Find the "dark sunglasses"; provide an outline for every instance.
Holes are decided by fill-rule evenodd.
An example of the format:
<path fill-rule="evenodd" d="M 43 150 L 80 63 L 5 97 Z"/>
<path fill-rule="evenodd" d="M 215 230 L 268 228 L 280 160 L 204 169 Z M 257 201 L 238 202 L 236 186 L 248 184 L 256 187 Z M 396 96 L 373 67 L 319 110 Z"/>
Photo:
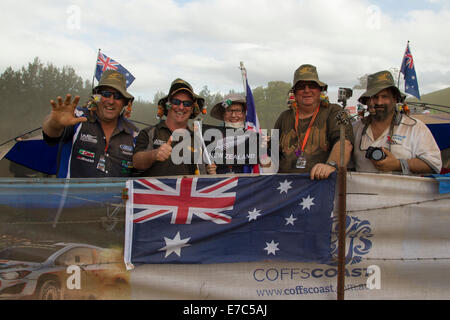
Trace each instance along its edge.
<path fill-rule="evenodd" d="M 319 89 L 320 87 L 320 85 L 315 82 L 300 82 L 295 86 L 295 90 L 304 90 L 307 85 L 309 89 Z"/>
<path fill-rule="evenodd" d="M 109 98 L 112 96 L 113 96 L 115 100 L 119 100 L 123 98 L 123 95 L 119 92 L 113 92 L 105 90 L 99 92 L 102 97 Z"/>
<path fill-rule="evenodd" d="M 178 99 L 174 98 L 176 99 L 171 99 L 171 104 L 174 105 L 178 105 L 183 104 L 184 107 L 190 107 L 195 103 L 193 102 L 188 100 L 186 101 L 182 101 Z"/>

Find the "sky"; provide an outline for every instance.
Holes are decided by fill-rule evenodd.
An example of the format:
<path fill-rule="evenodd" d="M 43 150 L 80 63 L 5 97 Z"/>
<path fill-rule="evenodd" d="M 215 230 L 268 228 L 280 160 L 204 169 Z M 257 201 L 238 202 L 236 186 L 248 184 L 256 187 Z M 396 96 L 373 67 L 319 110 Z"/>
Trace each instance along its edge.
<path fill-rule="evenodd" d="M 330 97 L 335 97 L 339 87 L 353 87 L 361 75 L 399 67 L 409 39 L 421 94 L 450 87 L 450 0 L 313 0 L 168 0 L 92 1 L 82 0 L 64 1 L 42 0 L 38 1 L 2 0 L 0 4 L 0 74 L 9 66 L 16 70 L 28 64 L 37 56 L 44 63 L 50 62 L 59 67 L 71 65 L 82 78 L 92 80 L 99 49 L 129 70 L 137 78 L 128 90 L 137 98 L 152 100 L 157 91 L 167 92 L 171 82 L 176 78 L 186 79 L 198 93 L 206 84 L 211 92 L 244 91 L 239 65 L 242 60 L 247 71 L 250 87 L 267 86 L 268 81 L 281 81 L 292 82 L 294 72 L 300 65 L 308 63 L 316 66 L 321 80 L 328 84 Z"/>

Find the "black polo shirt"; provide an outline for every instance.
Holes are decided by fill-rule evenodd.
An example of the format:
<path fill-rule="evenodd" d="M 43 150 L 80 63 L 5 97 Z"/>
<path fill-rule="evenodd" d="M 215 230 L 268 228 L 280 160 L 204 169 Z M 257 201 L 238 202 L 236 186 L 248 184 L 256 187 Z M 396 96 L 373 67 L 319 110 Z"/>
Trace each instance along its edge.
<path fill-rule="evenodd" d="M 148 127 L 140 131 L 140 132 L 136 139 L 135 153 L 159 148 L 159 147 L 167 142 L 172 134 L 172 131 L 167 126 L 164 119 L 157 124 L 157 125 Z M 168 159 L 162 162 L 156 160 L 151 167 L 143 171 L 139 171 L 137 175 L 146 177 L 159 176 L 191 175 L 195 174 L 196 166 L 193 162 L 193 158 L 191 156 L 191 164 L 174 164 L 172 160 L 170 156 Z M 172 142 L 172 148 L 182 141 Z M 191 138 L 193 137 L 192 131 L 188 128 Z"/>
<path fill-rule="evenodd" d="M 66 127 L 61 138 L 50 138 L 44 133 L 44 139 L 48 144 L 60 143 L 58 154 L 58 171 L 57 176 L 63 178 L 118 177 L 122 177 L 131 176 L 132 168 L 132 157 L 134 150 L 135 140 L 139 129 L 121 115 L 110 139 L 108 147 L 106 144 L 106 139 L 100 123 L 95 112 L 91 112 L 85 108 L 78 108 L 74 113 L 78 116 L 83 116 L 87 117 L 88 121 L 72 126 Z"/>

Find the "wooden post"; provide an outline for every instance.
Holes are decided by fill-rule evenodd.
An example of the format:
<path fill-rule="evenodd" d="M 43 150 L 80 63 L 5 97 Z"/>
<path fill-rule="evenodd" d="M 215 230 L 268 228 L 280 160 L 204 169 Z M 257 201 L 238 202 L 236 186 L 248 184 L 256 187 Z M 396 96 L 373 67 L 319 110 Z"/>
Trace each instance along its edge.
<path fill-rule="evenodd" d="M 345 296 L 344 294 L 345 278 L 345 263 L 346 241 L 345 225 L 346 221 L 346 177 L 345 154 L 345 122 L 348 121 L 345 111 L 343 111 L 340 121 L 340 160 L 338 174 L 338 267 L 337 290 L 337 300 L 344 300 Z"/>

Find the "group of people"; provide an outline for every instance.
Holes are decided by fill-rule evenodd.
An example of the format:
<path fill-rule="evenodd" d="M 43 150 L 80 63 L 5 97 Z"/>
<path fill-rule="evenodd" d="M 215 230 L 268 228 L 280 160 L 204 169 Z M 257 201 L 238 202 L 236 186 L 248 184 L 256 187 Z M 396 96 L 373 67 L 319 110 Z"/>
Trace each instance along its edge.
<path fill-rule="evenodd" d="M 367 89 L 358 100 L 368 106 L 369 116 L 352 123 L 338 120 L 343 111 L 340 105 L 330 103 L 323 95 L 328 85 L 320 80 L 315 66 L 304 64 L 295 71 L 292 90 L 295 102 L 279 116 L 274 126 L 279 132 L 279 144 L 271 143 L 270 153 L 278 152 L 279 158 L 279 173 L 309 173 L 312 179 L 326 179 L 337 169 L 340 162 L 341 146 L 344 145 L 344 166 L 353 167 L 356 171 L 413 174 L 439 173 L 442 165 L 440 151 L 429 129 L 421 121 L 398 112 L 397 103 L 403 102 L 405 95 L 396 86 L 390 71 L 377 72 L 368 77 Z M 201 172 L 195 161 L 174 163 L 172 154 L 180 140 L 174 139 L 174 131 L 183 130 L 192 138 L 195 130 L 189 126 L 189 119 L 195 119 L 204 107 L 205 100 L 195 93 L 191 85 L 182 79 L 172 81 L 168 94 L 157 103 L 162 118 L 159 123 L 140 130 L 124 116 L 125 109 L 132 104 L 134 97 L 127 91 L 125 77 L 117 71 L 107 70 L 103 74 L 89 102 L 83 107 L 78 106 L 80 98 L 69 95 L 50 101 L 52 110 L 43 123 L 43 137 L 48 144 L 59 144 L 57 177 L 66 178 L 193 175 L 198 174 L 241 173 L 243 165 L 226 165 L 209 162 Z M 222 121 L 224 128 L 244 130 L 247 107 L 245 96 L 237 94 L 230 94 L 212 108 L 211 116 Z M 340 135 L 342 125 L 345 133 L 345 143 L 341 144 Z"/>

